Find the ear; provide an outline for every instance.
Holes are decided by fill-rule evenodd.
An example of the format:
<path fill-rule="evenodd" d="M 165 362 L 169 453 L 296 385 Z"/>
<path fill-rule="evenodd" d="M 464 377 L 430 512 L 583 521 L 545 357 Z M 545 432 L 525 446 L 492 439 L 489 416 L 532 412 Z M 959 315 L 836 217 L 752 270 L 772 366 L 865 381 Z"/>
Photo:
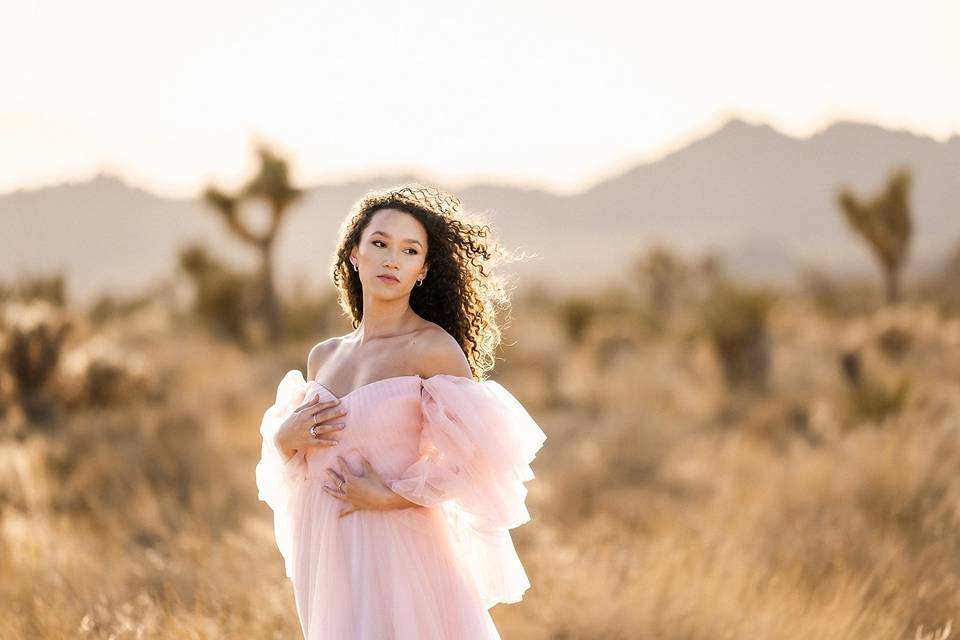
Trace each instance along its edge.
<path fill-rule="evenodd" d="M 357 249 L 356 244 L 350 252 L 350 263 L 348 266 L 352 269 L 354 265 L 358 260 L 357 255 Z"/>

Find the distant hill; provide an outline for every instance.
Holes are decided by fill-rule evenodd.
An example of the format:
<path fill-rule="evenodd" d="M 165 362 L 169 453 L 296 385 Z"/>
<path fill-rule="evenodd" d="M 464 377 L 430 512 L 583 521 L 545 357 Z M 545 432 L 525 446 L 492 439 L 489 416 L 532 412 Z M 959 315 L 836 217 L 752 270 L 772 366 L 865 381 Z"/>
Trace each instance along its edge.
<path fill-rule="evenodd" d="M 538 280 L 550 288 L 579 289 L 600 283 L 625 281 L 631 259 L 657 240 L 692 254 L 710 248 L 720 251 L 731 269 L 744 277 L 783 283 L 796 274 L 799 266 L 812 265 L 839 273 L 874 273 L 873 257 L 845 226 L 832 197 L 842 183 L 865 195 L 881 188 L 888 173 L 898 166 L 909 166 L 915 174 L 912 201 L 917 223 L 906 278 L 935 267 L 960 241 L 960 135 L 942 143 L 927 137 L 850 122 L 838 122 L 804 140 L 786 136 L 767 126 L 733 119 L 714 132 L 655 161 L 642 164 L 570 197 L 485 183 L 456 190 L 470 209 L 489 212 L 506 246 L 539 255 L 536 259 L 510 267 L 521 290 Z M 253 266 L 253 255 L 227 235 L 218 218 L 198 200 L 162 198 L 106 175 L 92 180 L 0 195 L 0 279 L 64 268 L 72 300 L 85 304 L 100 292 L 128 293 L 172 274 L 178 248 L 187 241 L 201 241 L 235 264 Z M 277 270 L 281 292 L 290 293 L 297 282 L 310 292 L 332 287 L 326 274 L 337 228 L 352 203 L 369 188 L 417 179 L 407 174 L 315 187 L 292 210 L 278 244 Z"/>

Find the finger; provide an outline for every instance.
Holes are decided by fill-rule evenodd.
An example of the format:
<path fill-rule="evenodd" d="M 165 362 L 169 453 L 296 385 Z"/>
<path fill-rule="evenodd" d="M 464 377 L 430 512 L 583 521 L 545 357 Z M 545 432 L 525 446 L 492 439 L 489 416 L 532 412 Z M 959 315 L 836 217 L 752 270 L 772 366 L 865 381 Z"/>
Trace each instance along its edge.
<path fill-rule="evenodd" d="M 311 413 L 318 414 L 329 410 L 332 415 L 347 411 L 346 409 L 337 405 L 340 404 L 336 401 L 331 401 L 311 407 Z"/>
<path fill-rule="evenodd" d="M 371 464 L 366 458 L 362 458 L 362 464 L 365 475 L 367 473 L 374 472 L 374 470 Z"/>
<path fill-rule="evenodd" d="M 324 482 L 322 488 L 333 495 L 340 497 L 344 497 L 344 495 L 336 486 L 332 486 Z"/>
<path fill-rule="evenodd" d="M 336 482 L 340 483 L 345 482 L 345 479 L 341 476 L 335 471 L 331 468 L 326 469 L 328 472 L 333 478 Z"/>
<path fill-rule="evenodd" d="M 321 422 L 316 425 L 311 425 L 311 427 L 316 426 L 316 431 L 320 433 L 327 433 L 336 432 L 343 429 L 345 425 L 344 423 L 325 424 Z"/>
<path fill-rule="evenodd" d="M 350 477 L 354 476 L 350 471 L 348 465 L 347 467 L 345 460 L 341 456 L 337 456 L 338 462 L 341 472 L 345 478 L 349 476 Z"/>
<path fill-rule="evenodd" d="M 314 422 L 324 425 L 335 419 L 344 418 L 347 412 L 346 410 L 334 409 L 324 409 L 322 408 L 314 412 L 308 414 Z"/>
<path fill-rule="evenodd" d="M 321 396 L 318 394 L 309 401 L 302 404 L 297 410 L 302 410 L 308 408 L 314 408 L 320 407 L 321 410 L 335 406 L 339 401 L 327 401 L 321 402 Z"/>
<path fill-rule="evenodd" d="M 340 513 L 338 517 L 341 518 L 357 510 L 355 506 L 351 504 L 351 505 L 342 511 Z"/>
<path fill-rule="evenodd" d="M 311 437 L 307 445 L 313 445 L 327 447 L 338 445 L 340 441 L 330 439 L 316 438 Z"/>
<path fill-rule="evenodd" d="M 336 490 L 324 484 L 322 487 L 328 494 L 340 500 L 345 500 L 346 498 L 345 494 L 338 493 Z"/>
<path fill-rule="evenodd" d="M 300 413 L 307 409 L 307 408 L 311 406 L 312 403 L 308 402 L 303 404 L 302 404 L 295 409 L 293 413 Z"/>

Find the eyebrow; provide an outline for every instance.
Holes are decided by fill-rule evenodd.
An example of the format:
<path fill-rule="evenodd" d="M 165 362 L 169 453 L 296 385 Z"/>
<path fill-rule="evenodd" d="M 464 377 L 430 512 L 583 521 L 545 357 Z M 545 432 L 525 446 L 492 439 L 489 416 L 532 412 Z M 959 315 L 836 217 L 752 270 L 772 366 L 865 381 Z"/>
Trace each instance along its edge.
<path fill-rule="evenodd" d="M 376 230 L 371 232 L 370 236 L 379 234 L 388 238 L 392 237 L 389 234 L 379 230 Z M 415 239 L 406 238 L 408 239 L 403 239 L 403 242 L 415 243 L 423 247 L 422 243 Z"/>

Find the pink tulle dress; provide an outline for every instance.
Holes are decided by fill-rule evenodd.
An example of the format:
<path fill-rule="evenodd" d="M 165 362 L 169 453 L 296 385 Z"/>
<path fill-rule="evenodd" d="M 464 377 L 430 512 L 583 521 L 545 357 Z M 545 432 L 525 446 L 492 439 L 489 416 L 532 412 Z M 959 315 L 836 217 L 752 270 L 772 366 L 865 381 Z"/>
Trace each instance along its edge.
<path fill-rule="evenodd" d="M 524 483 L 534 478 L 530 464 L 547 437 L 515 397 L 495 381 L 440 374 L 425 378 L 415 375 L 390 377 L 364 385 L 341 397 L 341 406 L 348 409 L 337 447 L 309 447 L 285 462 L 273 443 L 273 434 L 297 406 L 319 394 L 324 401 L 336 397 L 317 381 L 307 382 L 299 370 L 290 370 L 279 383 L 275 402 L 264 414 L 261 428 L 262 454 L 255 473 L 260 496 L 274 511 L 276 541 L 293 584 L 300 623 L 306 640 L 463 640 L 500 638 L 487 609 L 498 603 L 518 602 L 530 585 L 508 530 L 529 521 Z M 349 504 L 324 492 L 323 483 L 333 484 L 327 469 L 336 467 L 336 455 L 342 455 L 353 474 L 360 474 L 363 455 L 394 491 L 421 506 L 387 511 L 359 510 L 338 519 L 339 512 Z"/>

